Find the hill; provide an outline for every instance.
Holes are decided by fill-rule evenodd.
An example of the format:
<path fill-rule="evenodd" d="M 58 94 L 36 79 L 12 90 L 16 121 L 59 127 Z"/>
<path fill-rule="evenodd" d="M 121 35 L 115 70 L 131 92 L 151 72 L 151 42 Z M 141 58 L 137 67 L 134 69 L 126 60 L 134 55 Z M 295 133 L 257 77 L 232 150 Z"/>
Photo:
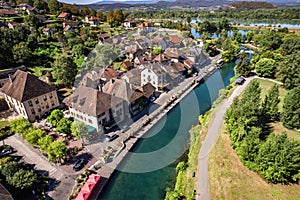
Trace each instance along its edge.
<path fill-rule="evenodd" d="M 227 10 L 239 10 L 237 11 L 244 10 L 253 10 L 263 8 L 275 8 L 276 6 L 272 3 L 268 2 L 256 1 L 238 1 L 240 2 L 235 2 L 231 3 L 227 6 L 226 7 Z"/>

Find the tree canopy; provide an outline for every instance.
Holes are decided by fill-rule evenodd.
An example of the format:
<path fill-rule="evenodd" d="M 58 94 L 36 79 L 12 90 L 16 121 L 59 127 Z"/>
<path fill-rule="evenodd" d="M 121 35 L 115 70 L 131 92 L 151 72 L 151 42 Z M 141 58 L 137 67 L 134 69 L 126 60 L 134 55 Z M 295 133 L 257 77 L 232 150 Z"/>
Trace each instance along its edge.
<path fill-rule="evenodd" d="M 300 127 L 300 106 L 299 102 L 300 96 L 300 86 L 289 91 L 284 100 L 282 116 L 282 120 L 284 125 L 289 128 L 295 128 L 299 129 Z"/>
<path fill-rule="evenodd" d="M 60 86 L 61 85 L 69 87 L 73 85 L 78 71 L 77 67 L 73 60 L 70 56 L 66 54 L 61 54 L 63 55 L 57 55 L 55 56 L 55 60 L 52 66 L 53 68 L 54 76 L 57 80 L 57 82 Z"/>
<path fill-rule="evenodd" d="M 272 78 L 275 76 L 276 68 L 276 64 L 275 60 L 267 58 L 261 58 L 255 65 L 255 67 L 257 74 L 263 77 L 267 77 Z"/>
<path fill-rule="evenodd" d="M 53 125 L 53 126 L 57 126 L 61 119 L 63 119 L 64 115 L 62 110 L 56 109 L 52 111 L 51 114 L 47 117 L 47 121 Z"/>

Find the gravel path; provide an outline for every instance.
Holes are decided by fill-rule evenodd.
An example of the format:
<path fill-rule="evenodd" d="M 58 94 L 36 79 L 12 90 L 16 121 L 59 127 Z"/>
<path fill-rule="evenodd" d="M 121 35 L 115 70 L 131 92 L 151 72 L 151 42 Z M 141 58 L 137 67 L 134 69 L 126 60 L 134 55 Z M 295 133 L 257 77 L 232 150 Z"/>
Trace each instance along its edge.
<path fill-rule="evenodd" d="M 251 78 L 247 78 L 244 84 L 235 89 L 231 96 L 226 100 L 221 105 L 216 112 L 215 117 L 212 122 L 208 130 L 207 135 L 201 147 L 198 159 L 198 170 L 197 190 L 196 199 L 199 200 L 205 200 L 210 199 L 209 193 L 208 170 L 208 156 L 215 143 L 216 143 L 219 137 L 219 130 L 223 122 L 223 119 L 226 111 L 232 103 L 235 97 L 239 96 L 249 83 L 251 80 L 255 78 L 256 77 L 249 77 Z"/>

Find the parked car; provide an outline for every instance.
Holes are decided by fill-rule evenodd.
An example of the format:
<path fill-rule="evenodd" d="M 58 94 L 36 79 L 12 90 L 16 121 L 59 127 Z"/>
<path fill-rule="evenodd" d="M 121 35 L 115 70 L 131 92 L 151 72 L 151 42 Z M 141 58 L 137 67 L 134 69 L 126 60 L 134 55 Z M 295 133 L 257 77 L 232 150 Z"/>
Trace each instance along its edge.
<path fill-rule="evenodd" d="M 3 149 L 0 154 L 0 156 L 5 156 L 11 154 L 13 151 L 13 149 L 9 148 L 5 149 Z"/>
<path fill-rule="evenodd" d="M 78 171 L 82 169 L 86 163 L 85 159 L 80 159 L 76 161 L 73 167 L 74 172 L 75 171 Z"/>
<path fill-rule="evenodd" d="M 116 134 L 111 135 L 113 136 L 106 136 L 106 141 L 110 142 L 111 141 L 112 141 L 118 137 L 120 137 Z"/>
<path fill-rule="evenodd" d="M 153 96 L 151 97 L 150 98 L 150 102 L 153 102 L 157 99 Z"/>

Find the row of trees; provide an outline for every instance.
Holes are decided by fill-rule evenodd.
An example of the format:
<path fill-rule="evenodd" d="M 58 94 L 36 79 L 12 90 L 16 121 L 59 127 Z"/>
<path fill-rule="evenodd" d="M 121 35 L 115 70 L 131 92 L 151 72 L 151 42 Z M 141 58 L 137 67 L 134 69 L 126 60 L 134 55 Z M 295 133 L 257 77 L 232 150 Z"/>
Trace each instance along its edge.
<path fill-rule="evenodd" d="M 266 128 L 266 124 L 270 122 L 278 119 L 279 114 L 278 110 L 279 96 L 278 86 L 274 85 L 262 101 L 261 96 L 261 89 L 259 83 L 255 80 L 253 80 L 245 91 L 241 99 L 236 98 L 231 106 L 226 113 L 226 128 L 229 134 L 233 146 L 244 165 L 257 172 L 267 180 L 273 183 L 284 183 L 292 181 L 297 181 L 300 177 L 300 168 L 299 164 L 300 160 L 300 143 L 292 139 L 289 139 L 285 133 L 279 134 L 281 135 L 270 134 L 268 129 Z M 284 107 L 290 107 L 287 103 L 294 105 L 297 104 L 297 100 L 290 102 L 291 98 L 295 96 L 294 92 L 287 94 L 284 104 Z M 282 115 L 293 116 L 296 114 L 290 112 L 285 108 Z"/>
<path fill-rule="evenodd" d="M 227 31 L 231 29 L 231 26 L 227 19 L 223 19 L 217 22 L 214 22 L 206 20 L 202 22 L 201 21 L 198 25 L 197 31 L 200 32 L 205 32 L 212 33 L 219 32 L 219 34 L 222 30 L 226 30 Z"/>
<path fill-rule="evenodd" d="M 289 19 L 300 19 L 300 8 L 277 8 L 275 9 L 268 9 L 246 10 L 241 12 L 234 10 L 220 10 L 213 12 L 206 10 L 193 10 L 195 9 L 189 10 L 154 10 L 144 11 L 134 10 L 130 11 L 130 15 L 134 17 L 141 18 L 149 18 L 170 19 L 175 19 L 182 18 L 187 19 L 191 18 L 200 19 L 220 19 L 224 18 L 229 19 L 237 19 L 241 20 L 258 19 L 263 20 L 270 19 L 268 20 Z"/>
<path fill-rule="evenodd" d="M 28 120 L 21 118 L 23 119 L 17 119 L 13 120 L 10 124 L 11 130 L 14 133 L 18 134 L 24 138 L 27 142 L 34 146 L 39 148 L 45 152 L 46 152 L 50 161 L 54 162 L 55 161 L 60 163 L 61 159 L 65 158 L 67 154 L 67 148 L 66 144 L 62 141 L 54 141 L 52 137 L 46 134 L 45 131 L 36 128 L 32 126 L 32 124 L 27 121 Z"/>
<path fill-rule="evenodd" d="M 77 139 L 82 138 L 83 138 L 88 134 L 88 130 L 86 125 L 82 122 L 80 121 L 76 121 L 72 122 L 72 121 L 64 117 L 63 111 L 61 110 L 56 109 L 51 112 L 51 114 L 47 117 L 47 121 L 53 125 L 55 128 L 56 126 L 56 132 L 57 132 L 64 135 L 64 136 L 71 137 L 73 136 L 77 138 Z"/>

